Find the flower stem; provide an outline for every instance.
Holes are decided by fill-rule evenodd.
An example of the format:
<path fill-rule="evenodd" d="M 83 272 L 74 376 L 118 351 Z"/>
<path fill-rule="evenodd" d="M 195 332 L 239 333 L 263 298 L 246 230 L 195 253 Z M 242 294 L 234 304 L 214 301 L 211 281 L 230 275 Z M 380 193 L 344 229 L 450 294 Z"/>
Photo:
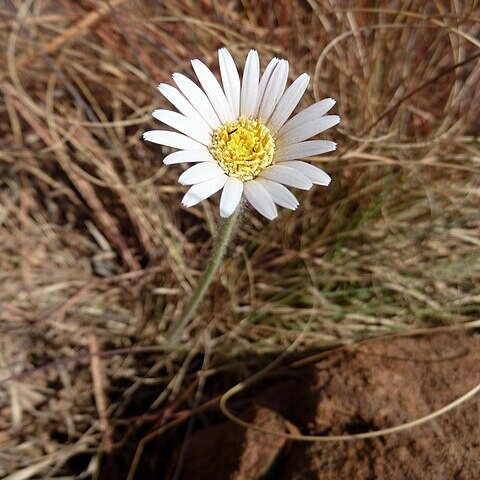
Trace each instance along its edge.
<path fill-rule="evenodd" d="M 241 210 L 241 205 L 239 205 L 233 214 L 224 221 L 218 234 L 213 247 L 205 270 L 198 282 L 190 299 L 184 308 L 178 320 L 171 328 L 167 336 L 168 340 L 168 346 L 172 347 L 175 346 L 181 334 L 197 310 L 207 291 L 210 284 L 214 278 L 225 252 L 231 238 Z"/>

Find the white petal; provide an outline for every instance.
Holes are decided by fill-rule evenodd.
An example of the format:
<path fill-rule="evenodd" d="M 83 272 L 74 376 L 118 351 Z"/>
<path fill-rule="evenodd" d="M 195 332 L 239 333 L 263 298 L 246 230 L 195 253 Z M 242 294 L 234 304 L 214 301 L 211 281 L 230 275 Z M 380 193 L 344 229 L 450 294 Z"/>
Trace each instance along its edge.
<path fill-rule="evenodd" d="M 335 142 L 323 140 L 313 140 L 284 146 L 276 150 L 274 158 L 275 162 L 283 162 L 285 161 L 308 157 L 325 153 L 335 150 L 337 145 Z"/>
<path fill-rule="evenodd" d="M 207 132 L 211 133 L 212 129 L 205 121 L 202 116 L 198 113 L 190 102 L 174 87 L 170 85 L 166 84 L 160 84 L 158 88 L 161 94 L 171 103 L 183 114 L 187 117 L 202 125 Z"/>
<path fill-rule="evenodd" d="M 276 218 L 277 214 L 277 210 L 272 198 L 266 189 L 256 180 L 252 180 L 244 183 L 244 188 L 245 196 L 249 202 L 257 211 L 270 220 Z"/>
<path fill-rule="evenodd" d="M 170 165 L 182 163 L 212 162 L 215 161 L 211 155 L 207 150 L 180 150 L 167 155 L 162 162 L 166 165 Z"/>
<path fill-rule="evenodd" d="M 208 67 L 199 60 L 192 60 L 192 66 L 196 74 L 198 79 L 222 123 L 233 119 L 233 115 L 223 90 L 215 77 Z"/>
<path fill-rule="evenodd" d="M 224 186 L 227 179 L 229 178 L 224 174 L 223 176 L 219 176 L 205 182 L 198 184 L 192 186 L 187 192 L 184 196 L 182 200 L 182 204 L 186 207 L 190 207 L 198 203 L 214 194 L 218 191 Z"/>
<path fill-rule="evenodd" d="M 205 93 L 194 82 L 184 75 L 175 72 L 172 76 L 179 89 L 187 99 L 195 108 L 198 112 L 213 129 L 215 129 L 219 127 L 221 123 L 213 107 Z"/>
<path fill-rule="evenodd" d="M 294 129 L 287 133 L 278 136 L 279 144 L 282 145 L 286 145 L 301 142 L 322 132 L 336 125 L 340 122 L 340 117 L 336 115 L 330 115 L 326 116 L 320 117 L 313 121 L 308 122 Z"/>
<path fill-rule="evenodd" d="M 248 117 L 251 117 L 255 115 L 255 108 L 257 100 L 259 83 L 259 59 L 257 51 L 253 50 L 250 50 L 246 60 L 241 89 L 241 115 Z"/>
<path fill-rule="evenodd" d="M 208 132 L 203 126 L 205 122 L 200 123 L 179 113 L 168 110 L 157 109 L 152 114 L 154 118 L 179 131 L 207 146 L 210 145 L 212 138 Z"/>
<path fill-rule="evenodd" d="M 312 105 L 300 112 L 285 123 L 283 127 L 277 132 L 276 138 L 283 143 L 297 143 L 310 137 L 316 134 L 305 136 L 301 134 L 305 130 L 307 125 L 311 125 L 320 127 L 320 120 L 325 113 L 332 108 L 336 101 L 330 98 L 323 100 Z M 283 139 L 297 135 L 301 139 L 288 142 Z M 320 130 L 316 132 L 319 133 L 329 127 L 323 128 L 326 123 L 323 123 Z M 337 124 L 339 121 L 339 116 L 333 116 Z"/>
<path fill-rule="evenodd" d="M 265 92 L 265 90 L 272 74 L 276 66 L 280 60 L 274 57 L 270 61 L 261 77 L 259 84 L 257 100 L 255 110 L 255 115 L 257 115 L 259 107 Z"/>
<path fill-rule="evenodd" d="M 267 167 L 259 176 L 278 183 L 301 189 L 308 190 L 313 186 L 312 182 L 301 172 L 291 167 L 286 166 L 282 164 L 278 164 Z"/>
<path fill-rule="evenodd" d="M 186 150 L 204 150 L 207 148 L 200 143 L 185 135 L 179 133 L 167 131 L 159 130 L 151 130 L 153 131 L 148 131 L 143 134 L 144 140 L 158 144 L 170 147 Z"/>
<path fill-rule="evenodd" d="M 280 60 L 273 71 L 260 104 L 258 115 L 261 119 L 263 123 L 268 123 L 269 120 L 279 100 L 284 92 L 288 77 L 289 65 L 286 60 Z"/>
<path fill-rule="evenodd" d="M 299 161 L 289 161 L 281 163 L 283 165 L 294 168 L 302 173 L 311 180 L 313 184 L 327 186 L 331 183 L 331 177 L 325 172 L 319 168 L 315 166 L 305 162 Z"/>
<path fill-rule="evenodd" d="M 178 182 L 183 185 L 191 185 L 204 182 L 211 179 L 224 174 L 223 169 L 215 162 L 201 162 L 189 168 L 179 176 Z"/>
<path fill-rule="evenodd" d="M 275 203 L 283 207 L 293 210 L 297 208 L 299 204 L 297 200 L 293 194 L 284 186 L 279 183 L 269 180 L 262 178 L 258 178 L 257 180 L 268 192 L 271 196 Z"/>
<path fill-rule="evenodd" d="M 242 195 L 243 189 L 243 182 L 233 177 L 229 177 L 226 182 L 223 190 L 220 202 L 220 217 L 227 218 L 234 212 L 238 205 L 240 201 Z"/>
<path fill-rule="evenodd" d="M 305 72 L 294 81 L 280 99 L 276 107 L 274 112 L 267 125 L 272 135 L 275 135 L 287 120 L 298 104 L 302 97 L 309 83 L 309 77 Z"/>
<path fill-rule="evenodd" d="M 240 114 L 240 91 L 241 87 L 240 83 L 240 79 L 236 65 L 229 51 L 225 47 L 218 50 L 219 58 L 219 62 L 222 82 L 226 97 L 231 109 L 233 117 L 232 120 L 237 118 Z"/>

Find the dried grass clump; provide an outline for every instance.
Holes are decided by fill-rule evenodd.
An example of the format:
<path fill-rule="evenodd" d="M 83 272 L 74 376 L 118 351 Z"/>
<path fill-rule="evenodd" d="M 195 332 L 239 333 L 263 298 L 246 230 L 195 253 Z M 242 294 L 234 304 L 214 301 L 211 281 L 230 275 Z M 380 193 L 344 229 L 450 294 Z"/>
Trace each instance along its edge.
<path fill-rule="evenodd" d="M 244 357 L 283 350 L 305 329 L 302 346 L 327 346 L 373 335 L 412 328 L 467 323 L 480 314 L 480 278 L 479 153 L 480 83 L 478 1 L 456 3 L 412 1 L 400 11 L 396 2 L 377 2 L 378 8 L 364 7 L 372 2 L 295 1 L 135 1 L 10 0 L 0 6 L 1 76 L 0 137 L 0 363 L 2 379 L 0 394 L 0 476 L 11 479 L 48 478 L 80 471 L 67 461 L 83 451 L 86 471 L 96 472 L 100 444 L 108 451 L 121 424 L 136 427 L 135 419 L 150 409 L 161 424 L 195 390 L 196 354 L 208 350 L 211 367 L 228 368 Z M 176 168 L 163 168 L 158 149 L 145 144 L 140 135 L 154 123 L 149 113 L 164 102 L 154 88 L 174 71 L 189 71 L 189 58 L 200 57 L 216 69 L 216 48 L 225 44 L 240 58 L 251 46 L 259 50 L 264 61 L 275 54 L 291 61 L 291 76 L 309 71 L 314 76 L 302 107 L 325 96 L 335 97 L 342 120 L 336 154 L 317 159 L 334 178 L 333 187 L 301 194 L 301 208 L 267 225 L 256 215 L 246 219 L 202 314 L 182 339 L 188 353 L 161 354 L 163 333 L 182 305 L 203 266 L 217 222 L 215 201 L 187 210 L 181 208 Z M 203 335 L 207 323 L 210 341 Z"/>

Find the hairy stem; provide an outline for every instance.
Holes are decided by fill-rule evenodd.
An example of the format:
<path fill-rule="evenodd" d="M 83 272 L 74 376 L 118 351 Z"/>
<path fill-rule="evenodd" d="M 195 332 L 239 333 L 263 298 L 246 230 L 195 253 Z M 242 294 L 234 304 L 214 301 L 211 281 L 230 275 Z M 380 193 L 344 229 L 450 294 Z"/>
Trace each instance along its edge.
<path fill-rule="evenodd" d="M 239 205 L 233 214 L 225 220 L 218 234 L 213 247 L 205 270 L 198 282 L 190 299 L 184 308 L 177 322 L 173 325 L 168 334 L 168 346 L 175 346 L 179 338 L 183 331 L 189 323 L 192 317 L 196 312 L 206 293 L 210 284 L 214 278 L 219 267 L 236 225 L 241 209 L 241 205 Z"/>

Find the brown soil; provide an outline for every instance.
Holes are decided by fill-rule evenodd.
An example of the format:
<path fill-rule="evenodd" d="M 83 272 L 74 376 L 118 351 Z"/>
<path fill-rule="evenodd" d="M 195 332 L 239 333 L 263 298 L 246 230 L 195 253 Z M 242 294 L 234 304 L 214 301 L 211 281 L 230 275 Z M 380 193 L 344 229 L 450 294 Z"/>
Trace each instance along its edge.
<path fill-rule="evenodd" d="M 270 380 L 269 386 L 257 386 L 250 391 L 250 406 L 242 411 L 231 402 L 236 412 L 253 423 L 281 431 L 298 431 L 308 434 L 333 434 L 354 433 L 391 427 L 417 418 L 442 407 L 480 383 L 480 338 L 461 334 L 444 333 L 431 336 L 377 340 L 357 346 L 348 351 L 333 352 L 314 365 L 290 371 L 291 375 Z M 374 439 L 320 444 L 285 441 L 281 438 L 245 430 L 228 422 L 198 430 L 191 437 L 186 458 L 179 479 L 229 479 L 241 480 L 256 479 L 295 480 L 321 479 L 456 480 L 480 479 L 480 410 L 478 400 L 474 399 L 427 424 L 404 432 Z M 173 459 L 168 478 L 172 478 L 176 463 Z"/>

